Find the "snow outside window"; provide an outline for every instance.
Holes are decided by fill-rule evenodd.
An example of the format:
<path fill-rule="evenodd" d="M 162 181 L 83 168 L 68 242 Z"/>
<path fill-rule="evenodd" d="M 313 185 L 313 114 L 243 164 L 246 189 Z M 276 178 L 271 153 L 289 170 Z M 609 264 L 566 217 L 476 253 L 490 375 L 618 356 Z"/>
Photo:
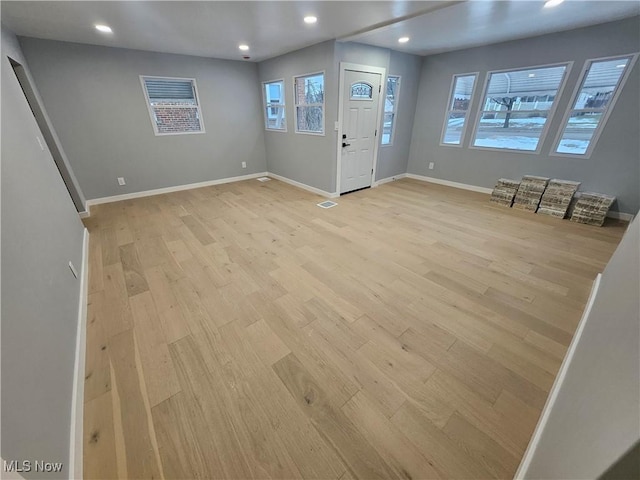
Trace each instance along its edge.
<path fill-rule="evenodd" d="M 324 73 L 317 73 L 308 75 L 294 77 L 294 85 L 296 124 L 296 133 L 324 134 Z"/>
<path fill-rule="evenodd" d="M 400 86 L 400 77 L 398 76 L 389 75 L 387 79 L 385 103 L 384 106 L 384 116 L 381 140 L 381 145 L 392 145 L 395 129 L 395 120 L 397 113 L 397 109 Z"/>
<path fill-rule="evenodd" d="M 462 75 L 454 75 L 449 101 L 446 113 L 445 122 L 441 143 L 447 145 L 460 145 L 464 134 L 465 128 L 468 122 L 468 114 L 476 82 L 477 74 L 466 74 Z"/>
<path fill-rule="evenodd" d="M 563 83 L 568 64 L 531 68 L 510 71 L 490 72 L 480 108 L 480 112 L 472 146 L 486 148 L 538 152 L 541 146 L 546 128 L 556 106 L 559 92 Z"/>
<path fill-rule="evenodd" d="M 620 57 L 589 61 L 583 74 L 580 86 L 574 96 L 570 109 L 564 119 L 562 133 L 555 145 L 555 152 L 560 154 L 577 155 L 586 155 L 591 152 L 604 125 L 607 115 L 613 108 L 617 92 L 622 88 L 623 80 L 632 63 L 634 56 Z"/>
<path fill-rule="evenodd" d="M 276 80 L 278 81 L 266 82 L 263 83 L 263 92 L 265 116 L 265 128 L 268 130 L 273 130 L 286 131 L 286 115 L 284 91 L 284 80 Z"/>

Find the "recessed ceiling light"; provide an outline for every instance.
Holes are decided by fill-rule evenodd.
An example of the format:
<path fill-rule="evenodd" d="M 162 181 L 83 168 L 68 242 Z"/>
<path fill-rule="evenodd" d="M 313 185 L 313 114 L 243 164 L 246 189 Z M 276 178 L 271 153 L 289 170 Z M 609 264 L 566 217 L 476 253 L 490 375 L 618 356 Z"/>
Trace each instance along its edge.
<path fill-rule="evenodd" d="M 535 74 L 533 73 L 531 73 L 527 76 L 530 78 L 535 77 Z"/>
<path fill-rule="evenodd" d="M 245 44 L 240 44 L 238 48 L 243 51 L 247 51 L 249 50 L 249 46 Z"/>
<path fill-rule="evenodd" d="M 565 1 L 563 0 L 548 0 L 544 5 L 545 8 L 550 8 L 559 5 Z"/>
<path fill-rule="evenodd" d="M 97 30 L 103 33 L 112 33 L 112 29 L 108 26 L 103 24 L 96 24 L 95 27 Z"/>
<path fill-rule="evenodd" d="M 402 37 L 398 39 L 398 42 L 401 43 L 407 43 L 410 39 L 411 38 L 404 36 L 406 37 Z"/>
<path fill-rule="evenodd" d="M 615 67 L 617 68 L 622 68 L 626 67 L 626 64 L 620 64 Z"/>
<path fill-rule="evenodd" d="M 305 23 L 310 24 L 315 24 L 317 21 L 317 17 L 316 17 L 312 15 L 308 15 L 310 16 L 305 16 L 303 20 L 304 20 Z"/>

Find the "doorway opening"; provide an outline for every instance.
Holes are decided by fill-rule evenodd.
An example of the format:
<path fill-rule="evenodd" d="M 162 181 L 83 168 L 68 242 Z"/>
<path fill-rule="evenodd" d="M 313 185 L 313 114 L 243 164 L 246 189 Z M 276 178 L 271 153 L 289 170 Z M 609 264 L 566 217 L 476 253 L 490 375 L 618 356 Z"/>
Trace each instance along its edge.
<path fill-rule="evenodd" d="M 55 164 L 60 174 L 70 196 L 78 212 L 82 212 L 86 209 L 83 204 L 83 199 L 76 186 L 69 170 L 63 159 L 62 154 L 54 138 L 54 135 L 45 118 L 43 109 L 40 104 L 32 86 L 28 76 L 24 68 L 20 63 L 9 57 L 7 57 L 10 63 L 33 115 L 39 128 L 43 138 L 53 158 Z"/>

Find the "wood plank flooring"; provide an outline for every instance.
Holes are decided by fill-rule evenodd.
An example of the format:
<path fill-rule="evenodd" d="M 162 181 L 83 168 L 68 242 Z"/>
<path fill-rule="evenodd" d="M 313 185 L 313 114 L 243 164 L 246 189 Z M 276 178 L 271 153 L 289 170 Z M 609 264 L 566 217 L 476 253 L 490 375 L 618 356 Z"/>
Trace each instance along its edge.
<path fill-rule="evenodd" d="M 337 208 L 322 209 L 315 206 L 322 198 L 277 181 L 248 181 L 96 206 L 85 222 L 90 231 L 90 264 L 84 430 L 84 472 L 86 478 L 329 479 L 512 478 L 523 454 L 580 317 L 595 276 L 604 269 L 627 225 L 610 221 L 603 229 L 490 205 L 488 196 L 406 179 L 339 198 Z"/>

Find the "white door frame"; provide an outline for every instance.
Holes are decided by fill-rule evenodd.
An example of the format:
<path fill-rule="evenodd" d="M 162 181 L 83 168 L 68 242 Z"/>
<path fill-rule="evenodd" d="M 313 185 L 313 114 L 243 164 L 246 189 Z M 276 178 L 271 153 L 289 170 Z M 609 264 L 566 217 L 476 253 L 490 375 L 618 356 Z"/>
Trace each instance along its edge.
<path fill-rule="evenodd" d="M 366 73 L 381 74 L 381 88 L 385 88 L 384 94 L 380 91 L 378 108 L 376 120 L 376 129 L 381 131 L 381 121 L 384 105 L 384 99 L 386 96 L 386 68 L 358 64 L 345 62 L 340 62 L 339 92 L 338 117 L 337 156 L 337 167 L 336 190 L 337 195 L 341 196 L 341 178 L 342 136 L 344 97 L 343 93 L 345 72 L 347 70 L 352 70 Z M 374 147 L 373 170 L 371 181 L 371 186 L 374 185 L 377 168 L 378 153 L 380 141 L 379 140 L 380 136 L 376 135 Z"/>

